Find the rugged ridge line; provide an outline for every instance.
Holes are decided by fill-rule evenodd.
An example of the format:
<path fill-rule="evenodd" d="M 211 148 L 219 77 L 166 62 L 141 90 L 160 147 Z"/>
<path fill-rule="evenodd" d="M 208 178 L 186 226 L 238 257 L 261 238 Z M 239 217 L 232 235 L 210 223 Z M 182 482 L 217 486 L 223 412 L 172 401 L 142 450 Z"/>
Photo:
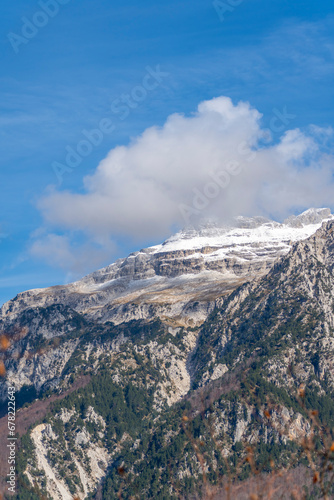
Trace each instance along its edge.
<path fill-rule="evenodd" d="M 180 326 L 194 326 L 203 323 L 215 306 L 216 300 L 229 294 L 242 283 L 252 280 L 267 273 L 272 267 L 275 261 L 288 253 L 294 242 L 302 240 L 314 234 L 324 221 L 333 219 L 329 209 L 310 209 L 298 216 L 291 217 L 282 224 L 259 217 L 250 218 L 238 217 L 233 226 L 219 226 L 209 223 L 198 229 L 183 230 L 170 238 L 160 245 L 144 249 L 91 274 L 72 284 L 32 290 L 18 294 L 14 299 L 3 305 L 0 311 L 0 327 L 5 328 L 14 323 L 20 314 L 31 308 L 43 308 L 57 304 L 68 306 L 88 319 L 101 322 L 112 321 L 117 324 L 136 319 L 151 319 L 157 316 L 164 320 Z"/>

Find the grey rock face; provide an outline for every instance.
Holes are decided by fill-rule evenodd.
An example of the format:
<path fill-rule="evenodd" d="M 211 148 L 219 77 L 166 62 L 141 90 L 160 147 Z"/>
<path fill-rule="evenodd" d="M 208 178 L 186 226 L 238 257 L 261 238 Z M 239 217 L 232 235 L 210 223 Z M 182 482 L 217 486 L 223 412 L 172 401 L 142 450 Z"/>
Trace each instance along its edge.
<path fill-rule="evenodd" d="M 334 290 L 334 220 L 328 220 L 309 238 L 294 244 L 288 255 L 279 260 L 266 275 L 252 283 L 248 283 L 236 290 L 234 294 L 226 299 L 217 315 L 216 321 L 210 329 L 211 339 L 195 356 L 197 373 L 203 372 L 198 383 L 206 382 L 206 372 L 218 362 L 224 362 L 224 352 L 234 353 L 235 364 L 263 353 L 263 359 L 267 358 L 263 365 L 263 373 L 268 373 L 268 379 L 277 385 L 297 387 L 306 382 L 320 390 L 321 382 L 326 382 L 328 388 L 334 389 L 334 304 L 333 300 Z M 293 366 L 293 374 L 289 370 L 289 366 Z M 219 327 L 214 326 L 218 321 Z"/>
<path fill-rule="evenodd" d="M 213 224 L 208 224 L 198 229 L 188 229 L 174 235 L 162 244 L 133 253 L 124 259 L 119 259 L 113 264 L 69 285 L 33 290 L 21 293 L 2 307 L 0 313 L 0 323 L 4 327 L 15 322 L 16 318 L 25 310 L 45 307 L 57 304 L 69 307 L 88 318 L 103 322 L 111 320 L 115 323 L 157 316 L 169 319 L 183 325 L 191 325 L 203 323 L 217 300 L 227 295 L 243 282 L 251 281 L 267 273 L 277 259 L 288 253 L 294 242 L 307 238 L 319 228 L 323 220 L 333 219 L 329 209 L 311 209 L 296 217 L 292 217 L 282 224 L 259 217 L 249 218 L 239 217 L 233 226 L 218 227 Z M 48 331 L 42 331 L 44 336 L 48 336 Z"/>

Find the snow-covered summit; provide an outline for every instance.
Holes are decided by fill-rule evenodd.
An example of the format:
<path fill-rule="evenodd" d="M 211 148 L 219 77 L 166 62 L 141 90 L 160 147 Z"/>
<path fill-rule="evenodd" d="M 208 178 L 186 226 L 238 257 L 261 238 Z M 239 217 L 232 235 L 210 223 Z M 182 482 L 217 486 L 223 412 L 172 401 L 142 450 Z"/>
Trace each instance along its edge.
<path fill-rule="evenodd" d="M 197 230 L 193 229 L 182 230 L 166 240 L 163 244 L 152 247 L 153 253 L 171 252 L 182 250 L 199 250 L 205 247 L 218 248 L 232 248 L 252 246 L 286 246 L 288 251 L 291 244 L 297 241 L 308 238 L 318 229 L 324 221 L 334 219 L 329 208 L 311 208 L 297 216 L 291 216 L 282 223 L 272 221 L 263 217 L 254 217 L 252 218 L 240 216 L 235 219 L 234 224 L 223 226 L 219 226 L 212 224 L 203 227 Z"/>
<path fill-rule="evenodd" d="M 311 208 L 296 216 L 291 216 L 283 223 L 292 227 L 303 227 L 312 225 L 317 224 L 321 225 L 323 221 L 334 219 L 329 208 Z"/>

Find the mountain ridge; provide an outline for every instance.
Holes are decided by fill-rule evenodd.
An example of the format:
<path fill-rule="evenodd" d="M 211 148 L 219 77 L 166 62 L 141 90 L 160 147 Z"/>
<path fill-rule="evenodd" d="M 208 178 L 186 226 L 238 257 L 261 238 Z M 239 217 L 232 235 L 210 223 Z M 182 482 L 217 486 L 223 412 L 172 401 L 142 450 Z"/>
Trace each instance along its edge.
<path fill-rule="evenodd" d="M 201 324 L 213 309 L 216 299 L 228 294 L 243 282 L 248 281 L 266 273 L 277 259 L 287 254 L 294 242 L 307 238 L 317 230 L 324 221 L 333 219 L 329 209 L 310 209 L 297 216 L 290 217 L 282 224 L 259 217 L 252 218 L 238 217 L 234 226 L 226 226 L 220 227 L 210 224 L 197 230 L 193 229 L 184 230 L 167 239 L 164 243 L 135 252 L 130 255 L 71 284 L 43 289 L 28 290 L 19 294 L 0 308 L 0 324 L 15 319 L 15 314 L 30 307 L 42 307 L 55 303 L 61 303 L 69 306 L 91 318 L 118 323 L 135 319 L 146 319 L 154 314 L 183 326 Z"/>

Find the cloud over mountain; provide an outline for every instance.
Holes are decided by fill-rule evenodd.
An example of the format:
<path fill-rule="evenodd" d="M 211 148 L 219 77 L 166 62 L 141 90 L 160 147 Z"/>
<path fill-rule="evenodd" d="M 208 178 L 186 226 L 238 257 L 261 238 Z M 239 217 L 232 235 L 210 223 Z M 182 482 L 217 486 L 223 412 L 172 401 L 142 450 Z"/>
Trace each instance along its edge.
<path fill-rule="evenodd" d="M 151 126 L 126 146 L 115 147 L 99 165 L 93 175 L 84 178 L 84 193 L 78 193 L 54 189 L 48 192 L 38 203 L 47 228 L 60 231 L 79 231 L 102 246 L 117 236 L 131 237 L 134 241 L 143 242 L 148 239 L 159 239 L 169 234 L 173 228 L 196 223 L 199 219 L 213 217 L 223 221 L 237 214 L 266 215 L 282 219 L 294 210 L 315 206 L 332 205 L 334 186 L 332 178 L 334 166 L 332 150 L 323 145 L 332 139 L 332 131 L 311 127 L 305 132 L 298 129 L 285 130 L 284 113 L 271 123 L 282 128 L 282 135 L 278 143 L 272 142 L 271 131 L 261 126 L 261 114 L 247 102 L 234 103 L 227 97 L 218 97 L 199 104 L 197 111 L 191 115 L 171 114 L 162 127 Z"/>

